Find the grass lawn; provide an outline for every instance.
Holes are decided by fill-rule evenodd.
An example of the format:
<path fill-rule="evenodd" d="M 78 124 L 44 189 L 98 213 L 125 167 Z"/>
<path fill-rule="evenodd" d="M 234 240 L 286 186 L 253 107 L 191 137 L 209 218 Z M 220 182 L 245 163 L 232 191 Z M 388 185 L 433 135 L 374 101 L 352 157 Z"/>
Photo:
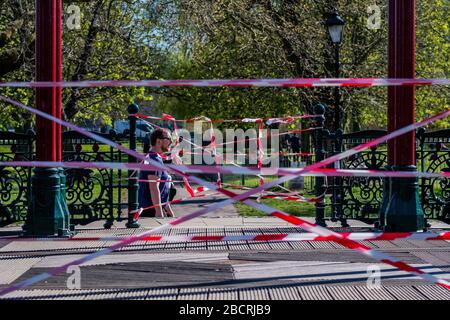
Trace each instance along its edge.
<path fill-rule="evenodd" d="M 260 181 L 259 177 L 246 175 L 242 181 L 242 175 L 224 175 L 222 182 L 237 186 L 243 186 L 253 188 L 260 186 Z M 313 185 L 312 181 L 313 177 L 305 177 L 305 188 L 307 193 L 313 190 Z M 264 176 L 265 183 L 268 183 L 279 178 L 278 176 Z M 283 192 L 284 190 L 276 186 L 273 187 L 268 190 L 278 192 Z M 287 189 L 288 185 L 288 182 L 280 184 Z"/>
<path fill-rule="evenodd" d="M 267 205 L 281 210 L 285 212 L 296 216 L 313 217 L 315 216 L 315 205 L 312 203 L 281 200 L 273 199 L 264 199 L 260 202 Z M 241 216 L 253 216 L 260 217 L 267 216 L 266 214 L 242 203 L 235 203 L 234 205 Z M 259 178 L 254 176 L 245 176 L 244 181 L 244 186 L 253 188 L 259 186 Z M 234 185 L 242 185 L 241 175 L 226 175 L 224 178 L 224 182 Z M 277 176 L 265 176 L 265 182 L 267 183 L 278 178 Z M 274 191 L 283 192 L 284 190 L 275 186 L 268 190 Z M 305 197 L 313 197 L 313 195 L 307 194 L 309 190 L 305 190 L 299 193 L 305 192 Z M 283 186 L 287 187 L 288 183 L 284 183 Z"/>
<path fill-rule="evenodd" d="M 267 205 L 281 210 L 285 212 L 296 216 L 311 217 L 315 217 L 315 207 L 313 203 L 301 202 L 289 201 L 273 199 L 264 199 L 260 202 Z M 234 204 L 238 211 L 241 216 L 255 216 L 260 217 L 267 216 L 266 214 L 242 203 L 236 203 Z"/>

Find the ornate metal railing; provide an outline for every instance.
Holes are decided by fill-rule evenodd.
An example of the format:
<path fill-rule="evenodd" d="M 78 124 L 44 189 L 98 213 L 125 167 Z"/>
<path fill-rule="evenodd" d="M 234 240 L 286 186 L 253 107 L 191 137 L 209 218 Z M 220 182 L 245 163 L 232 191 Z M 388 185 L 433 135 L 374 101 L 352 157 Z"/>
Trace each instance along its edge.
<path fill-rule="evenodd" d="M 422 172 L 450 172 L 450 130 L 443 130 L 427 132 L 421 128 L 417 133 L 418 148 L 416 150 L 419 167 Z M 420 180 L 420 189 L 421 201 L 425 216 L 431 218 L 450 221 L 450 179 L 431 179 L 425 178 Z"/>
<path fill-rule="evenodd" d="M 104 169 L 65 169 L 66 181 L 66 198 L 71 217 L 72 223 L 79 224 L 88 223 L 97 220 L 107 220 L 105 226 L 111 226 L 113 219 L 128 218 L 122 215 L 122 210 L 128 206 L 128 192 L 127 171 Z M 26 217 L 31 193 L 31 179 L 33 172 L 31 168 L 25 167 L 0 167 L 0 225 L 5 225 L 13 222 L 24 221 Z M 111 147 L 87 138 L 76 132 L 68 131 L 62 133 L 63 149 L 63 161 L 128 162 L 128 157 L 121 152 Z M 26 134 L 4 132 L 0 132 L 0 161 L 8 161 L 19 160 L 26 161 L 35 159 L 35 133 L 31 131 Z M 112 131 L 108 134 L 96 132 L 100 136 L 119 143 L 127 142 L 126 138 Z"/>
<path fill-rule="evenodd" d="M 376 177 L 344 177 L 342 178 L 328 178 L 327 190 L 330 196 L 325 209 L 326 215 L 334 221 L 339 220 L 345 225 L 347 219 L 356 219 L 371 223 L 378 222 L 380 208 L 383 198 L 383 179 Z M 450 172 L 450 130 L 444 130 L 428 132 L 421 128 L 416 134 L 416 149 L 417 169 L 422 172 Z M 420 178 L 419 183 L 419 190 L 421 198 L 421 204 L 426 218 L 450 221 L 450 179 L 432 179 Z M 338 162 L 341 169 L 360 169 L 385 170 L 387 163 L 387 151 L 386 144 L 382 144 Z M 324 138 L 328 147 L 327 156 L 350 149 L 355 146 L 385 135 L 386 130 L 368 130 L 346 134 L 329 134 Z"/>
<path fill-rule="evenodd" d="M 335 178 L 329 178 L 330 182 L 330 188 L 332 195 L 330 202 L 333 220 L 340 220 L 344 223 L 348 218 L 361 220 L 371 223 L 378 220 L 380 206 L 383 198 L 383 179 L 376 177 L 337 177 Z M 385 143 L 362 152 L 340 161 L 339 167 L 343 169 L 357 169 L 383 170 L 387 163 L 387 153 Z M 333 153 L 340 152 L 382 136 L 388 133 L 384 130 L 369 130 L 345 134 L 337 134 L 331 137 L 334 141 L 330 142 L 335 145 Z"/>
<path fill-rule="evenodd" d="M 25 220 L 27 214 L 29 197 L 31 190 L 31 168 L 23 167 L 5 167 L 0 166 L 0 225 L 8 224 L 17 221 L 21 221 Z M 34 159 L 33 147 L 34 133 L 31 131 L 26 134 L 7 132 L 0 132 L 0 161 L 4 162 L 11 161 L 26 161 Z"/>
<path fill-rule="evenodd" d="M 122 170 L 102 169 L 66 169 L 66 197 L 72 223 L 83 224 L 98 220 L 106 220 L 105 227 L 111 226 L 114 220 L 129 219 L 128 210 L 134 210 L 137 206 L 137 181 L 128 179 L 131 172 Z M 379 211 L 383 197 L 383 179 L 374 177 L 336 178 L 315 177 L 315 190 L 317 195 L 328 194 L 325 201 L 316 203 L 316 217 L 319 223 L 328 218 L 341 221 L 344 226 L 347 219 L 356 219 L 375 224 L 379 219 Z M 31 192 L 31 179 L 33 171 L 30 167 L 0 167 L 0 226 L 26 219 Z M 417 169 L 424 172 L 450 172 L 450 130 L 427 132 L 421 128 L 416 134 Z M 315 157 L 309 158 L 315 162 L 386 134 L 385 130 L 372 130 L 343 134 L 342 132 L 330 133 L 323 128 L 324 116 L 317 116 L 313 124 L 318 128 L 314 132 Z M 85 137 L 76 132 L 63 132 L 63 161 L 91 161 L 123 162 L 134 161 L 125 154 L 109 146 Z M 419 179 L 422 208 L 427 218 L 450 221 L 450 179 Z M 16 160 L 35 160 L 35 133 L 30 131 L 25 133 L 0 132 L 0 161 L 6 162 Z M 387 164 L 386 144 L 382 144 L 341 161 L 334 166 L 349 169 L 366 169 L 383 170 Z M 136 145 L 136 136 L 130 133 L 126 136 L 111 133 L 95 133 L 107 139 L 120 143 L 128 143 L 132 150 Z M 323 108 L 318 108 L 315 114 L 324 114 Z M 130 129 L 136 119 L 130 115 Z M 130 109 L 130 114 L 137 113 Z"/>
<path fill-rule="evenodd" d="M 66 181 L 66 197 L 67 203 L 71 216 L 71 221 L 75 223 L 87 223 L 96 220 L 107 220 L 110 225 L 114 219 L 120 219 L 122 214 L 122 209 L 127 207 L 127 173 L 121 170 L 103 169 L 65 169 Z M 129 158 L 121 152 L 107 145 L 103 145 L 94 140 L 86 138 L 77 132 L 70 131 L 63 133 L 63 161 L 110 162 L 126 162 Z M 116 142 L 123 142 L 123 138 L 119 136 L 113 131 L 107 134 L 103 133 L 95 133 L 109 140 Z"/>

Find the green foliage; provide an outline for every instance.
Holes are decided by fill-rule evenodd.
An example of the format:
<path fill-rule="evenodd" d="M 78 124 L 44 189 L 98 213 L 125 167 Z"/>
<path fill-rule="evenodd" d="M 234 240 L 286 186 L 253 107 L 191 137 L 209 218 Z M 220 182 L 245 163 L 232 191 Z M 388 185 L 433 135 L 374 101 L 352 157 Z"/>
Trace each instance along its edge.
<path fill-rule="evenodd" d="M 416 76 L 423 78 L 450 78 L 450 23 L 448 18 L 450 15 L 450 1 L 434 0 L 432 1 L 418 1 L 418 7 L 416 44 Z M 450 107 L 450 91 L 448 86 L 444 87 L 432 86 L 434 87 L 422 87 L 417 89 L 416 108 L 416 119 L 421 119 L 433 115 Z M 432 127 L 437 128 L 450 128 L 450 119 L 444 119 L 433 124 Z"/>
<path fill-rule="evenodd" d="M 146 13 L 151 9 L 147 3 L 142 1 L 112 1 L 98 0 L 94 1 L 82 1 L 64 2 L 64 11 L 71 3 L 79 6 L 82 14 L 80 30 L 70 29 L 64 24 L 69 15 L 65 14 L 63 24 L 63 80 L 69 80 L 146 79 L 154 77 L 155 71 L 164 61 L 163 56 L 153 33 L 156 26 Z M 63 89 L 63 109 L 65 119 L 81 124 L 110 125 L 116 119 L 124 119 L 127 115 L 126 109 L 129 103 L 136 101 L 149 103 L 153 98 L 142 88 L 114 88 L 80 89 Z M 0 73 L 0 81 L 34 81 L 34 52 L 27 49 L 34 40 L 34 0 L 5 0 L 6 4 L 0 12 L 0 34 L 21 17 L 28 13 L 28 23 L 19 24 L 19 32 L 13 34 L 4 46 L 0 46 L 0 70 L 3 70 L 1 55 L 11 47 L 17 48 L 22 62 L 17 68 L 5 74 Z M 0 128 L 13 127 L 22 127 L 24 123 L 23 113 L 1 103 L 2 111 L 0 118 Z M 5 95 L 29 105 L 34 106 L 34 90 L 25 89 L 8 89 L 0 89 L 0 94 Z M 26 38 L 21 33 L 31 34 L 30 41 L 20 41 Z M 31 124 L 31 119 L 24 119 Z"/>
<path fill-rule="evenodd" d="M 175 2 L 180 9 L 178 22 L 180 29 L 185 35 L 179 42 L 176 58 L 182 64 L 171 64 L 166 77 L 175 78 L 269 78 L 321 77 L 334 77 L 334 52 L 324 22 L 327 13 L 331 11 L 333 4 L 328 1 L 284 1 L 277 4 L 270 1 L 230 0 L 222 0 L 213 2 L 180 0 Z M 328 105 L 332 112 L 334 99 L 333 90 L 308 88 L 275 88 L 245 89 L 229 88 L 225 89 L 185 89 L 176 91 L 177 96 L 162 101 L 159 105 L 160 109 L 170 108 L 182 116 L 186 114 L 193 115 L 204 114 L 212 118 L 229 118 L 251 116 L 283 116 L 289 114 L 293 115 L 312 112 L 312 106 L 319 101 Z M 381 76 L 385 73 L 386 63 L 382 63 L 386 48 L 386 25 L 377 33 L 366 28 L 366 13 L 367 3 L 363 1 L 348 2 L 338 1 L 339 11 L 347 21 L 347 25 L 342 50 L 342 76 L 355 77 L 372 77 Z M 380 109 L 383 105 L 383 97 L 376 94 L 367 99 L 367 93 L 359 89 L 349 88 L 343 91 L 343 105 L 348 114 L 355 114 L 355 117 L 347 117 L 348 124 L 354 118 L 365 114 L 365 109 L 374 110 L 374 104 Z"/>
<path fill-rule="evenodd" d="M 387 1 L 376 1 L 381 9 L 381 27 L 378 31 L 367 28 L 367 1 L 277 1 L 223 0 L 208 2 L 200 0 L 177 0 L 178 20 L 171 20 L 170 25 L 176 24 L 178 32 L 184 35 L 179 40 L 165 74 L 165 78 L 239 78 L 334 77 L 334 62 L 333 49 L 322 21 L 333 6 L 337 7 L 341 16 L 346 20 L 343 42 L 341 46 L 341 77 L 387 77 L 387 52 L 388 44 L 387 33 Z M 319 89 L 308 88 L 302 89 L 202 89 L 172 89 L 172 94 L 161 99 L 158 105 L 161 110 L 169 110 L 180 117 L 196 116 L 202 114 L 215 118 L 227 118 L 251 116 L 278 116 L 311 112 L 311 106 L 319 101 L 329 106 L 328 120 L 334 105 L 333 91 L 329 88 Z M 448 78 L 450 74 L 449 63 L 449 3 L 439 0 L 417 2 L 417 34 L 416 65 L 417 77 L 437 77 Z M 341 88 L 345 131 L 387 127 L 387 88 Z M 444 109 L 449 105 L 450 90 L 446 87 L 417 88 L 416 115 L 418 120 Z M 444 119 L 433 127 L 448 127 L 450 122 Z"/>
<path fill-rule="evenodd" d="M 341 77 L 387 77 L 387 0 L 376 1 L 382 12 L 380 30 L 367 29 L 367 0 L 315 0 L 256 1 L 250 0 L 180 0 L 130 1 L 96 0 L 64 2 L 65 9 L 69 4 L 79 4 L 82 14 L 81 30 L 70 30 L 64 25 L 64 80 L 110 79 L 196 79 L 334 77 L 334 51 L 324 24 L 327 13 L 336 7 L 346 23 L 341 51 Z M 331 119 L 334 102 L 333 90 L 329 88 L 99 88 L 95 89 L 65 89 L 63 99 L 65 119 L 81 124 L 112 124 L 113 120 L 126 118 L 126 106 L 133 101 L 157 107 L 157 112 L 167 112 L 181 119 L 204 115 L 211 118 L 269 117 L 311 113 L 313 105 L 319 102 L 329 105 L 327 119 Z M 0 10 L 0 81 L 29 81 L 34 79 L 34 0 L 4 0 Z M 450 6 L 448 0 L 417 1 L 416 77 L 449 78 L 450 74 Z M 345 131 L 387 127 L 387 88 L 341 88 Z M 450 90 L 446 87 L 418 87 L 416 102 L 416 117 L 418 121 L 450 106 Z M 31 126 L 34 118 L 1 103 L 0 128 Z M 34 104 L 34 90 L 6 88 L 0 89 L 0 93 L 30 105 Z M 436 123 L 434 127 L 450 128 L 448 119 Z"/>

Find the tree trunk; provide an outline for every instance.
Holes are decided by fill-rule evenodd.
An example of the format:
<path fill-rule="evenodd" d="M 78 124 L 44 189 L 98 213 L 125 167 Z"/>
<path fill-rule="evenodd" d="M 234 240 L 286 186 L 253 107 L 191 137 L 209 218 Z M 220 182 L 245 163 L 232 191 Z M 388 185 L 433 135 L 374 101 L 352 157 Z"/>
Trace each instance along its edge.
<path fill-rule="evenodd" d="M 85 79 L 88 69 L 88 62 L 93 52 L 93 45 L 98 33 L 98 29 L 96 25 L 98 19 L 100 14 L 100 10 L 103 4 L 103 0 L 97 1 L 86 39 L 84 49 L 78 60 L 78 64 L 76 69 L 74 73 L 71 78 L 71 81 L 82 81 Z M 78 108 L 77 103 L 80 97 L 80 92 L 79 88 L 72 88 L 69 99 L 65 106 L 64 111 L 66 120 L 72 120 L 78 112 Z"/>

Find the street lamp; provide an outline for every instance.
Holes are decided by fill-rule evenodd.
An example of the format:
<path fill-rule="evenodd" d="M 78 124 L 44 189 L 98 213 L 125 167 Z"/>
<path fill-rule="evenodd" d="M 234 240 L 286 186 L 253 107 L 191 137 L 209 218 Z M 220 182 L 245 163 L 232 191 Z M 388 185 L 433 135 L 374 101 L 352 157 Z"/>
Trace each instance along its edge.
<path fill-rule="evenodd" d="M 335 50 L 335 78 L 340 78 L 340 45 L 342 41 L 343 30 L 346 22 L 340 17 L 336 11 L 335 11 L 329 15 L 329 16 L 325 23 Z M 342 180 L 336 176 L 333 180 L 334 184 L 332 200 L 333 204 L 332 221 L 337 221 L 339 218 L 343 227 L 348 225 L 345 219 L 342 215 L 342 209 L 341 205 L 342 201 Z M 340 92 L 340 91 L 337 85 L 334 89 L 335 106 L 334 109 L 334 130 L 336 135 L 343 132 L 340 130 L 341 124 Z M 339 169 L 341 164 L 337 160 L 334 164 L 334 168 Z M 334 151 L 336 152 L 340 152 L 335 144 Z"/>
<path fill-rule="evenodd" d="M 339 78 L 340 76 L 339 70 L 340 66 L 340 45 L 342 41 L 342 37 L 343 31 L 345 25 L 345 21 L 340 17 L 336 11 L 331 13 L 325 23 L 327 28 L 332 42 L 333 42 L 335 49 L 335 78 Z M 339 87 L 335 87 L 334 93 L 335 97 L 334 126 L 334 130 L 340 129 L 340 121 L 341 117 L 340 112 L 340 94 Z"/>
<path fill-rule="evenodd" d="M 335 44 L 340 44 L 342 40 L 342 35 L 345 22 L 337 13 L 338 12 L 333 12 L 326 21 L 326 25 L 332 41 Z"/>

